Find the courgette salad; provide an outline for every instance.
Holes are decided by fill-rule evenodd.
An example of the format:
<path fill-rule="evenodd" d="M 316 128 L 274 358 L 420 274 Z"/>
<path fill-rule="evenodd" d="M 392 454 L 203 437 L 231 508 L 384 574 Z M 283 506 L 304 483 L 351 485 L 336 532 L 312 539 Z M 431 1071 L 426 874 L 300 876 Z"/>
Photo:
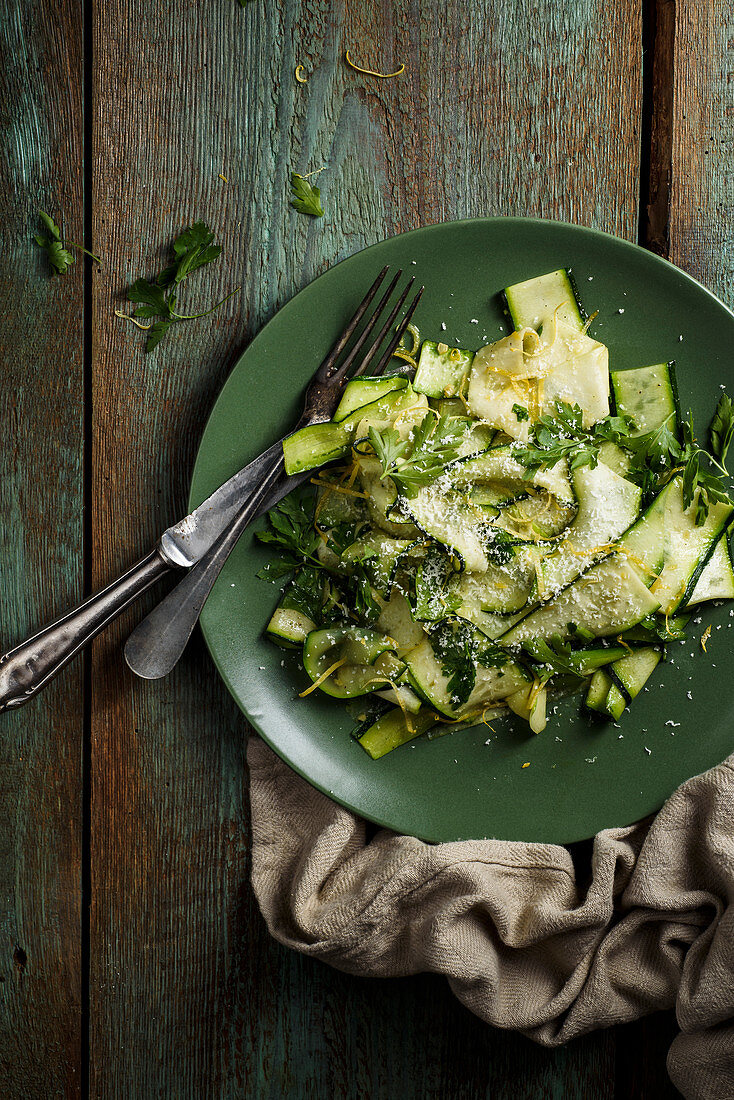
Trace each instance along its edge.
<path fill-rule="evenodd" d="M 673 363 L 610 372 L 607 347 L 591 336 L 568 271 L 559 270 L 504 289 L 512 333 L 475 352 L 413 337 L 398 349 L 394 373 L 350 380 L 332 421 L 298 431 L 283 442 L 287 473 L 315 470 L 308 487 L 289 496 L 268 516 L 268 528 L 257 535 L 281 554 L 259 574 L 274 579 L 291 575 L 266 632 L 281 647 L 301 650 L 310 687 L 341 700 L 359 699 L 355 737 L 375 760 L 424 732 L 431 736 L 478 723 L 507 707 L 538 733 L 545 729 L 548 699 L 580 689 L 586 709 L 618 721 L 665 656 L 666 643 L 684 638 L 692 608 L 703 601 L 734 598 L 734 577 L 727 535 L 734 513 L 725 460 L 734 429 L 732 402 L 722 393 L 703 446 L 680 411 Z"/>

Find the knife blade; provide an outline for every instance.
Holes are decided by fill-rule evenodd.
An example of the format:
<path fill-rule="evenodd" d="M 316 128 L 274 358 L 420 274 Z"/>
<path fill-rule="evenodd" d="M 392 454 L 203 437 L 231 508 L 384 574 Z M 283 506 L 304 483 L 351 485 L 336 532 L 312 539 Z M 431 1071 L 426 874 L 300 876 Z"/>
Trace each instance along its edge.
<path fill-rule="evenodd" d="M 280 440 L 227 480 L 189 514 L 165 531 L 159 541 L 159 549 L 165 560 L 175 567 L 185 569 L 191 568 L 209 549 L 234 519 L 252 493 L 262 481 L 264 471 L 283 445 Z M 258 513 L 262 514 L 310 476 L 310 471 L 281 479 Z"/>

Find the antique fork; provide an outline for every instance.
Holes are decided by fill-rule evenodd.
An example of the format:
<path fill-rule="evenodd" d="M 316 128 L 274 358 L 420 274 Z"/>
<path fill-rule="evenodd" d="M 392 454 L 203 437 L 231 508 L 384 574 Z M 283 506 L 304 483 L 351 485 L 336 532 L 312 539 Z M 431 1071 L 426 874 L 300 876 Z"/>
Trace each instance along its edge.
<path fill-rule="evenodd" d="M 166 530 L 154 549 L 120 578 L 0 658 L 0 711 L 18 707 L 39 692 L 75 655 L 145 591 L 171 570 L 190 570 L 187 575 L 131 636 L 124 652 L 132 669 L 149 679 L 165 674 L 176 663 L 193 629 L 205 601 L 229 553 L 250 521 L 273 505 L 310 473 L 284 478 L 282 439 L 239 471 L 182 521 Z M 348 353 L 347 348 L 389 272 L 385 266 L 309 384 L 303 413 L 294 430 L 331 419 L 347 381 L 365 371 L 387 337 L 391 338 L 372 373 L 382 374 L 404 333 L 421 296 L 422 286 L 398 321 L 414 280 L 408 282 L 356 366 L 358 356 L 374 332 L 403 272 L 397 271 Z"/>

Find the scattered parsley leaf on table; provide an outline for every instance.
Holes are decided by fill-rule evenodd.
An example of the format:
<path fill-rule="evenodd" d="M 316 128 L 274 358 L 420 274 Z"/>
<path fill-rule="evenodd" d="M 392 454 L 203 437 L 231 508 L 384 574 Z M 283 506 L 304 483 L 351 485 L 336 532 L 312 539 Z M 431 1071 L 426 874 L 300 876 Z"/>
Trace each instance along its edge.
<path fill-rule="evenodd" d="M 216 260 L 221 255 L 221 246 L 213 244 L 213 234 L 203 222 L 196 222 L 184 230 L 173 242 L 173 260 L 162 272 L 151 281 L 140 277 L 134 282 L 128 293 L 128 299 L 138 305 L 133 314 L 129 315 L 116 311 L 117 316 L 129 319 L 140 328 L 147 331 L 146 351 L 152 351 L 173 324 L 206 316 L 216 310 L 238 291 L 238 287 L 210 308 L 200 313 L 186 314 L 178 312 L 176 308 L 178 289 L 182 282 L 197 269 Z M 148 319 L 159 318 L 150 325 L 142 325 L 138 319 Z"/>
<path fill-rule="evenodd" d="M 320 189 L 310 184 L 307 178 L 295 172 L 291 172 L 291 189 L 294 196 L 291 200 L 291 204 L 298 212 L 316 217 L 321 217 L 325 214 L 320 199 Z"/>
<path fill-rule="evenodd" d="M 101 260 L 95 255 L 76 243 L 63 240 L 59 227 L 45 211 L 39 209 L 39 216 L 44 226 L 47 235 L 38 234 L 34 235 L 34 240 L 37 245 L 46 252 L 53 273 L 66 274 L 69 268 L 75 261 L 75 257 L 68 247 L 74 248 L 89 256 L 101 265 Z"/>

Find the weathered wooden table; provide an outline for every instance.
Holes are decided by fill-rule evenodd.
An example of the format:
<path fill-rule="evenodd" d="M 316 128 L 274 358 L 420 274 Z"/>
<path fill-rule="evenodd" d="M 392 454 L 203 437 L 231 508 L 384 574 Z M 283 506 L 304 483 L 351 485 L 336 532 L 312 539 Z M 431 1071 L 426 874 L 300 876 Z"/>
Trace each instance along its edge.
<path fill-rule="evenodd" d="M 238 353 L 261 324 L 318 272 L 371 242 L 430 222 L 489 214 L 537 215 L 591 224 L 665 253 L 731 303 L 733 267 L 734 12 L 719 0 L 351 0 L 252 0 L 25 0 L 2 0 L 2 427 L 0 625 L 5 647 L 130 564 L 183 509 L 192 461 L 205 418 Z M 490 1098 L 553 1097 L 614 1100 L 675 1096 L 663 1064 L 676 1025 L 671 1014 L 591 1036 L 554 1053 L 486 1027 L 455 1002 L 442 978 L 360 981 L 279 948 L 267 935 L 248 885 L 248 810 L 244 722 L 197 639 L 174 674 L 160 683 L 140 683 L 124 667 L 119 648 L 142 609 L 132 612 L 26 709 L 0 717 L 0 1096 L 13 1100 L 54 1097 Z M 154 355 L 143 355 L 141 334 L 115 316 L 134 277 L 154 274 L 175 233 L 198 217 L 211 224 L 225 258 L 198 279 L 201 299 L 244 287 L 218 314 L 180 327 Z M 44 256 L 30 243 L 40 206 L 56 216 L 69 236 L 102 254 L 101 270 L 79 261 L 67 276 L 50 278 Z M 326 218 L 312 221 L 289 208 L 288 175 L 320 167 Z M 406 70 L 392 81 L 357 74 L 343 63 L 346 47 L 365 65 Z M 306 85 L 293 79 L 299 63 L 309 76 Z"/>

